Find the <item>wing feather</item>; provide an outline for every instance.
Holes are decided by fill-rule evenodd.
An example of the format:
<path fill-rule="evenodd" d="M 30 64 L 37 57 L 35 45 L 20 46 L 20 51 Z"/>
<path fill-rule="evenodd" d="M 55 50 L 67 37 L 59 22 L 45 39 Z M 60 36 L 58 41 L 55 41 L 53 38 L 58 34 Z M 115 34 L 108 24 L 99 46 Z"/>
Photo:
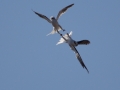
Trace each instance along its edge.
<path fill-rule="evenodd" d="M 56 19 L 58 20 L 61 15 L 65 13 L 66 10 L 74 5 L 75 4 L 71 4 L 67 6 L 59 11 L 59 12 Z"/>
<path fill-rule="evenodd" d="M 65 43 L 66 42 L 66 40 L 68 41 L 70 40 L 69 36 L 71 36 L 72 35 L 72 31 L 69 33 L 69 36 L 66 34 L 64 36 L 62 36 L 62 38 L 60 38 L 59 42 L 56 45 L 61 44 L 61 43 Z M 63 37 L 65 37 L 63 38 Z M 64 38 L 66 38 L 64 39 Z M 67 39 L 65 40 L 65 39 Z"/>
<path fill-rule="evenodd" d="M 82 41 L 77 41 L 78 44 L 86 44 L 84 45 L 90 44 L 90 41 L 88 40 L 80 40 Z"/>
<path fill-rule="evenodd" d="M 85 68 L 87 70 L 88 74 L 89 72 L 82 59 L 79 53 L 75 47 L 73 46 L 71 47 L 74 49 L 76 56 L 76 57 L 79 61 L 83 68 Z"/>
<path fill-rule="evenodd" d="M 46 20 L 50 23 L 51 23 L 51 20 L 47 17 L 44 15 L 37 12 L 33 11 L 35 14 L 42 18 Z"/>

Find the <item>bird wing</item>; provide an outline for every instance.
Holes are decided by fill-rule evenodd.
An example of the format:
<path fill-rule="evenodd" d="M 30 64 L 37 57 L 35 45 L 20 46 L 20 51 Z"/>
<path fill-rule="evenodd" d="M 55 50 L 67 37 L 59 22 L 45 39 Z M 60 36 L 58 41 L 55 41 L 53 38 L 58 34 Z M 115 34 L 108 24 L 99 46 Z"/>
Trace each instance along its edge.
<path fill-rule="evenodd" d="M 65 43 L 66 41 L 64 40 L 64 38 L 67 40 L 68 43 L 71 38 L 68 37 L 72 35 L 72 31 L 69 33 L 69 36 L 66 34 L 62 38 L 60 38 L 59 42 L 56 45 L 61 44 L 61 43 Z M 64 37 L 64 38 L 63 38 Z"/>
<path fill-rule="evenodd" d="M 61 37 L 59 41 L 56 45 L 67 42 L 62 38 Z M 68 40 L 66 33 L 63 37 L 67 40 Z"/>
<path fill-rule="evenodd" d="M 51 20 L 47 17 L 46 16 L 41 14 L 34 11 L 32 11 L 40 17 L 46 20 L 50 23 L 51 23 Z"/>
<path fill-rule="evenodd" d="M 77 41 L 78 44 L 86 44 L 84 45 L 90 44 L 90 41 L 88 40 L 80 40 L 82 41 Z"/>
<path fill-rule="evenodd" d="M 79 53 L 75 47 L 74 46 L 70 46 L 72 49 L 73 50 L 75 51 L 76 57 L 79 61 L 83 68 L 85 68 L 87 70 L 88 74 L 89 72 L 82 59 Z"/>
<path fill-rule="evenodd" d="M 71 31 L 69 34 L 69 36 L 71 36 L 73 32 Z"/>
<path fill-rule="evenodd" d="M 67 6 L 61 10 L 59 12 L 56 19 L 58 20 L 61 15 L 65 13 L 66 10 L 74 5 L 75 4 L 71 4 Z"/>
<path fill-rule="evenodd" d="M 60 44 L 65 43 L 65 41 L 62 37 L 56 45 Z"/>

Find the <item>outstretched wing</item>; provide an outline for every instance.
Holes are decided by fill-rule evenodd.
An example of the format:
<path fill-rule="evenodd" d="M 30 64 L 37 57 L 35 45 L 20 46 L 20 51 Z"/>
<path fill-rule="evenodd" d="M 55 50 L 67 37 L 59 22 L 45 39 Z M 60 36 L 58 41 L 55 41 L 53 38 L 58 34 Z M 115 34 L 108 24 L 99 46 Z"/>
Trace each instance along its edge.
<path fill-rule="evenodd" d="M 75 51 L 76 57 L 79 61 L 83 68 L 85 68 L 87 70 L 88 74 L 89 72 L 82 59 L 79 53 L 75 47 L 73 46 L 69 46 Z"/>
<path fill-rule="evenodd" d="M 32 10 L 32 11 L 40 17 L 46 20 L 50 23 L 51 23 L 51 20 L 47 17 L 46 16 L 36 12 Z"/>
<path fill-rule="evenodd" d="M 66 7 L 59 11 L 59 12 L 56 19 L 58 20 L 58 19 L 61 15 L 65 13 L 66 10 L 74 5 L 75 4 L 73 4 L 66 6 Z"/>
<path fill-rule="evenodd" d="M 88 40 L 80 40 L 82 41 L 77 41 L 78 44 L 86 44 L 84 45 L 90 44 L 90 41 Z"/>

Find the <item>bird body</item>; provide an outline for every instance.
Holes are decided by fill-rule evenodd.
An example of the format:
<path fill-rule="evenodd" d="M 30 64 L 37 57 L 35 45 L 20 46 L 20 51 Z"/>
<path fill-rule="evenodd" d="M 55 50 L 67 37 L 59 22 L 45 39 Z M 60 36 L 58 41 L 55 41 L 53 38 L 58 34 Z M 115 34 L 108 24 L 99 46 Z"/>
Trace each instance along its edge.
<path fill-rule="evenodd" d="M 69 47 L 70 45 L 71 50 L 73 50 L 76 55 L 76 57 L 82 66 L 82 67 L 86 69 L 88 73 L 89 73 L 89 72 L 82 59 L 79 53 L 75 47 L 79 45 L 80 44 L 86 44 L 86 45 L 90 43 L 90 41 L 89 40 L 85 40 L 77 41 L 73 40 L 70 36 L 72 35 L 72 30 L 69 34 L 65 34 L 63 37 L 61 34 L 62 37 L 56 45 L 63 43 L 66 43 L 64 42 L 68 43 Z"/>
<path fill-rule="evenodd" d="M 32 11 L 40 17 L 46 20 L 50 23 L 52 24 L 53 28 L 52 32 L 47 35 L 54 34 L 57 32 L 60 34 L 59 31 L 61 30 L 65 31 L 60 25 L 58 22 L 59 17 L 64 13 L 65 13 L 66 10 L 74 5 L 75 4 L 71 4 L 69 5 L 64 8 L 60 10 L 56 18 L 55 17 L 51 17 L 50 19 L 46 16 L 42 14 L 38 13 L 34 11 Z"/>
<path fill-rule="evenodd" d="M 80 40 L 80 41 L 76 41 L 72 39 L 70 36 L 72 35 L 73 32 L 72 31 L 69 33 L 69 35 L 66 34 L 63 36 L 65 39 L 62 38 L 60 38 L 59 42 L 56 45 L 61 44 L 61 43 L 68 43 L 69 45 L 78 46 L 78 45 L 83 45 L 83 44 L 86 45 L 90 43 L 90 41 L 89 40 Z M 65 40 L 66 39 L 66 40 Z"/>
<path fill-rule="evenodd" d="M 54 18 L 55 19 L 51 19 L 51 21 L 53 26 L 53 30 L 57 33 L 57 29 L 58 31 L 63 30 L 64 30 L 59 24 L 57 20 Z"/>
<path fill-rule="evenodd" d="M 54 29 L 58 29 L 59 28 L 59 24 L 57 20 L 53 17 L 52 16 L 51 22 L 53 26 L 54 27 L 56 28 Z"/>

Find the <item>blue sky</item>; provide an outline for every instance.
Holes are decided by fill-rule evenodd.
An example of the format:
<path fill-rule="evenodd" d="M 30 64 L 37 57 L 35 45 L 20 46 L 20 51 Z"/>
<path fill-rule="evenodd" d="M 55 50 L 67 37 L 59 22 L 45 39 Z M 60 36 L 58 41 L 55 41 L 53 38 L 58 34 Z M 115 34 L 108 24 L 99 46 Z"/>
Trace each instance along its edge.
<path fill-rule="evenodd" d="M 55 0 L 18 0 L 20 1 L 12 0 L 0 0 L 0 90 L 120 90 L 120 47 L 120 4 L 120 0 L 71 0 L 67 1 Z M 76 58 L 73 52 L 67 44 L 63 44 L 56 46 L 56 44 L 61 37 L 57 34 L 45 36 L 52 31 L 52 26 L 48 22 L 34 14 L 31 9 L 32 9 L 47 16 L 48 17 L 52 16 L 56 16 L 59 11 L 64 7 L 72 3 L 76 4 L 72 7 L 64 14 L 59 18 L 59 24 L 67 31 L 63 32 L 61 31 L 62 34 L 68 33 L 71 31 L 73 31 L 72 39 L 77 40 L 89 39 L 92 42 L 88 45 L 78 46 L 77 48 L 80 54 L 90 73 L 88 74 L 86 70 L 82 68 L 82 67 Z"/>

